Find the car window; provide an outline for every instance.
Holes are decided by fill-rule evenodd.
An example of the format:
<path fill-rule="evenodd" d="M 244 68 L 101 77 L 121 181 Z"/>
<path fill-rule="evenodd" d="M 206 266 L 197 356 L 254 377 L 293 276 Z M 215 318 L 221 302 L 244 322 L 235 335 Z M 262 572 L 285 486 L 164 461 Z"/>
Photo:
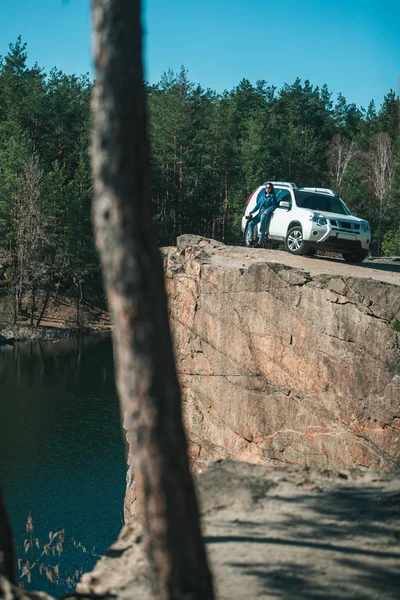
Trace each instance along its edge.
<path fill-rule="evenodd" d="M 276 196 L 278 203 L 283 200 L 286 201 L 291 201 L 291 198 L 290 191 L 288 190 L 276 188 L 275 189 Z"/>
<path fill-rule="evenodd" d="M 339 197 L 316 193 L 310 194 L 310 192 L 299 191 L 295 191 L 296 203 L 298 207 L 305 208 L 312 210 L 319 211 L 330 212 L 343 215 L 350 215 L 351 213 L 340 199 Z"/>

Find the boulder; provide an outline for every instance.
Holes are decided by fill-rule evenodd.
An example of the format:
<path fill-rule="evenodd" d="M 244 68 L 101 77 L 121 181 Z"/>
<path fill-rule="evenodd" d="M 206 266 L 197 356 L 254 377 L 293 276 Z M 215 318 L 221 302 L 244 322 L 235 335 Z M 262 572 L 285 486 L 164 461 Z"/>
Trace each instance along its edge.
<path fill-rule="evenodd" d="M 400 462 L 400 338 L 395 326 L 400 320 L 400 276 L 395 265 L 379 269 L 374 264 L 348 265 L 341 260 L 291 256 L 284 252 L 233 247 L 195 236 L 181 236 L 175 248 L 163 249 L 166 282 L 177 364 L 183 395 L 183 409 L 193 467 L 200 470 L 209 460 L 230 459 L 262 464 L 298 464 L 321 468 L 371 467 L 376 468 L 395 468 Z"/>
<path fill-rule="evenodd" d="M 0 330 L 0 345 L 5 344 L 12 344 L 14 341 L 14 332 L 11 330 Z"/>

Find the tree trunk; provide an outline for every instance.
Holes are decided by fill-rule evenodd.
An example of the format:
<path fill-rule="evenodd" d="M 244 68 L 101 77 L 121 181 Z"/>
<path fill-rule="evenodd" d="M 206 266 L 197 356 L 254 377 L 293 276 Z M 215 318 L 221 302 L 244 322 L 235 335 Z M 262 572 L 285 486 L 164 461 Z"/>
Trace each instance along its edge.
<path fill-rule="evenodd" d="M 181 398 L 172 349 L 162 263 L 150 212 L 150 187 L 146 105 L 141 59 L 140 0 L 93 0 L 93 17 L 95 28 L 96 87 L 94 97 L 94 111 L 93 167 L 95 195 L 93 211 L 97 245 L 100 252 L 109 306 L 115 324 L 113 334 L 118 392 L 133 451 L 131 457 L 136 478 L 139 510 L 143 525 L 155 594 L 162 599 L 213 599 L 212 583 L 200 529 L 198 506 L 187 454 L 187 444 L 181 416 Z"/>
<path fill-rule="evenodd" d="M 80 276 L 79 274 L 76 278 L 76 284 L 77 288 L 76 293 L 76 326 L 80 328 L 81 320 L 81 306 L 83 297 L 82 288 L 82 281 Z"/>
<path fill-rule="evenodd" d="M 378 229 L 377 250 L 377 255 L 380 256 L 381 254 L 381 233 L 382 229 L 383 209 L 383 199 L 379 197 L 379 214 Z"/>
<path fill-rule="evenodd" d="M 35 285 L 36 284 L 32 283 L 31 291 L 30 304 L 30 326 L 33 327 L 34 325 L 34 315 L 36 307 L 36 294 Z"/>
<path fill-rule="evenodd" d="M 50 282 L 48 282 L 47 291 L 46 289 L 46 294 L 40 313 L 35 325 L 38 328 L 44 316 L 50 297 Z"/>
<path fill-rule="evenodd" d="M 21 315 L 22 309 L 22 284 L 19 277 L 18 275 L 16 280 L 14 292 L 13 311 L 13 315 L 14 325 L 16 325 Z"/>
<path fill-rule="evenodd" d="M 16 580 L 15 573 L 15 564 L 13 546 L 12 532 L 3 498 L 1 485 L 0 487 L 0 576 L 6 577 L 11 583 L 15 584 Z"/>

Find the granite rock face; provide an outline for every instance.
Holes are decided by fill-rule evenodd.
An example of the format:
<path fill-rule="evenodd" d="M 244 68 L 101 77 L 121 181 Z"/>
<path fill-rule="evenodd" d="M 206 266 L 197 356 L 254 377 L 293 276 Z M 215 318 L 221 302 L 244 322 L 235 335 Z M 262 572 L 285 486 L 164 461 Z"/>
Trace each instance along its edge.
<path fill-rule="evenodd" d="M 400 463 L 400 337 L 396 330 L 400 317 L 400 273 L 397 285 L 380 280 L 379 273 L 371 277 L 368 268 L 352 267 L 336 260 L 334 274 L 328 261 L 290 256 L 283 252 L 232 247 L 194 236 L 180 236 L 176 248 L 163 249 L 167 291 L 169 296 L 171 324 L 174 336 L 177 367 L 182 387 L 184 415 L 194 469 L 200 469 L 209 460 L 230 459 L 262 464 L 302 464 L 322 468 L 362 467 L 391 468 Z"/>

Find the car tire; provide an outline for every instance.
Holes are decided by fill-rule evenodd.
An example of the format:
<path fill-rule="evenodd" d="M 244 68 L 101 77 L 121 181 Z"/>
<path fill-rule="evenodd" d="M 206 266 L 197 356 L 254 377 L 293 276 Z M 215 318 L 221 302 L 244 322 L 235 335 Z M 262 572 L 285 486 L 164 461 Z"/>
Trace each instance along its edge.
<path fill-rule="evenodd" d="M 249 223 L 247 223 L 245 228 L 244 237 L 244 244 L 245 246 L 250 248 L 254 247 L 257 242 L 257 240 L 255 240 L 251 243 L 248 236 Z M 257 231 L 257 227 L 255 227 L 255 231 Z"/>
<path fill-rule="evenodd" d="M 297 225 L 290 228 L 287 233 L 285 243 L 285 247 L 286 251 L 292 254 L 299 255 L 304 255 L 308 252 L 309 248 L 303 239 L 303 234 L 301 226 Z"/>
<path fill-rule="evenodd" d="M 367 254 L 368 253 L 362 252 L 354 252 L 352 253 L 344 253 L 342 254 L 343 258 L 346 262 L 356 264 L 360 263 L 366 258 Z"/>

